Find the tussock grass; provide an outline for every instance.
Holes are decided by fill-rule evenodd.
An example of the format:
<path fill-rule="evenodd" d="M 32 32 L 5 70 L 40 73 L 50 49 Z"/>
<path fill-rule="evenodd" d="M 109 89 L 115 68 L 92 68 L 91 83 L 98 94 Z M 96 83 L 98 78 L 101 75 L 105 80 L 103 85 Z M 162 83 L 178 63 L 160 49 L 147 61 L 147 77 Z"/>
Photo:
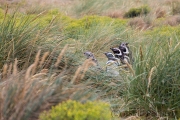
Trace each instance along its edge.
<path fill-rule="evenodd" d="M 166 41 L 155 40 L 147 47 L 144 46 L 142 49 L 140 46 L 140 51 L 137 51 L 137 55 L 135 58 L 135 62 L 133 66 L 135 72 L 135 76 L 133 77 L 129 77 L 129 81 L 127 83 L 127 87 L 125 91 L 125 97 L 127 101 L 127 104 L 129 104 L 129 111 L 133 111 L 138 113 L 140 116 L 143 115 L 147 115 L 149 114 L 158 117 L 167 116 L 167 115 L 171 117 L 180 117 L 177 113 L 179 107 L 178 96 L 175 95 L 179 94 L 179 89 L 175 86 L 180 84 L 179 81 L 179 67 L 180 67 L 178 63 L 180 62 L 178 56 L 179 52 L 179 48 L 175 47 L 179 44 L 177 40 L 172 40 L 171 43 L 170 43 Z"/>
<path fill-rule="evenodd" d="M 23 119 L 38 119 L 38 114 L 45 110 L 48 111 L 53 106 L 69 99 L 72 99 L 83 102 L 87 100 L 93 100 L 97 98 L 103 101 L 108 101 L 111 105 L 113 115 L 120 117 L 127 117 L 127 119 L 148 119 L 153 118 L 157 119 L 166 118 L 178 118 L 179 116 L 179 71 L 179 54 L 180 49 L 179 34 L 179 26 L 174 27 L 163 24 L 166 18 L 156 19 L 158 15 L 155 12 L 149 0 L 137 1 L 114 1 L 106 2 L 103 0 L 97 1 L 92 0 L 88 1 L 75 1 L 74 7 L 70 6 L 75 10 L 71 13 L 65 10 L 65 14 L 61 14 L 57 8 L 49 11 L 44 11 L 38 10 L 34 12 L 30 10 L 29 14 L 24 14 L 17 12 L 13 14 L 9 14 L 9 9 L 0 10 L 0 65 L 1 69 L 0 90 L 0 104 L 1 108 L 0 113 L 0 119 L 6 119 L 10 120 L 15 119 L 19 120 Z M 93 52 L 97 59 L 102 69 L 105 68 L 106 59 L 103 53 L 109 51 L 111 47 L 117 47 L 122 42 L 128 42 L 133 54 L 133 65 L 127 64 L 126 67 L 129 71 L 121 70 L 118 77 L 99 69 L 91 60 L 85 60 L 83 53 L 87 50 Z M 117 19 L 96 15 L 107 15 L 108 11 L 120 10 L 125 11 L 131 8 L 144 5 L 148 4 L 152 10 L 147 16 L 143 16 L 139 19 Z M 178 18 L 172 18 L 173 24 L 178 25 Z M 72 18 L 65 15 L 73 13 L 78 19 Z M 155 27 L 149 27 L 157 21 L 159 21 Z M 128 22 L 134 29 L 128 27 Z M 143 28 L 150 28 L 150 29 L 147 30 Z M 171 14 L 167 11 L 167 15 Z M 118 69 L 123 69 L 122 66 Z"/>
<path fill-rule="evenodd" d="M 3 81 L 2 78 L 0 83 L 1 89 L 0 88 L 1 93 L 1 119 L 13 120 L 14 119 L 18 120 L 27 119 L 31 119 L 38 118 L 39 112 L 50 109 L 52 105 L 53 106 L 66 100 L 71 99 L 78 100 L 82 100 L 84 101 L 90 98 L 91 98 L 91 96 L 85 86 L 87 85 L 83 84 L 77 84 L 75 85 L 69 82 L 74 80 L 73 78 L 73 74 L 71 73 L 70 75 L 69 70 L 64 69 L 64 70 L 59 71 L 54 69 L 52 73 L 51 68 L 48 68 L 38 69 L 38 65 L 40 61 L 40 50 L 36 55 L 35 59 L 33 64 L 32 64 L 25 70 L 17 72 L 17 58 L 13 64 L 14 67 L 12 68 L 12 64 L 8 65 L 6 64 L 4 65 L 3 74 Z M 13 69 L 12 70 L 11 74 L 7 73 L 10 71 L 9 69 Z M 59 63 L 55 62 L 56 66 Z M 56 60 L 59 62 L 59 59 Z M 68 83 L 68 79 L 70 80 Z M 79 94 L 78 98 L 77 94 Z M 8 76 L 6 75 L 9 74 Z"/>
<path fill-rule="evenodd" d="M 3 64 L 8 61 L 10 62 L 14 60 L 16 58 L 21 59 L 21 63 L 22 66 L 23 64 L 22 63 L 25 63 L 25 61 L 29 61 L 31 64 L 30 58 L 34 56 L 34 54 L 33 54 L 37 49 L 38 46 L 45 46 L 48 41 L 54 39 L 54 35 L 56 34 L 54 30 L 58 30 L 55 28 L 57 27 L 53 25 L 53 17 L 51 22 L 43 27 L 35 20 L 39 19 L 40 14 L 34 17 L 30 17 L 19 14 L 16 12 L 10 15 L 5 12 L 5 16 L 3 20 L 0 24 L 0 49 L 1 53 L 0 60 L 0 66 L 2 67 Z M 28 66 L 28 62 L 26 62 L 26 66 Z M 59 39 L 61 39 L 60 36 Z"/>

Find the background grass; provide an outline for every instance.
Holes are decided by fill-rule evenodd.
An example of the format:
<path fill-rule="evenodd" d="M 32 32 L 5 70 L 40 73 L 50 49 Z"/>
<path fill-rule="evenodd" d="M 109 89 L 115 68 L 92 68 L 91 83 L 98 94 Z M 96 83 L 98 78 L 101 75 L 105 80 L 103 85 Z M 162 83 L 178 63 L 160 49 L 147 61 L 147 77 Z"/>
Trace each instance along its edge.
<path fill-rule="evenodd" d="M 38 119 L 40 113 L 44 111 L 49 111 L 51 107 L 69 99 L 75 100 L 83 103 L 87 101 L 100 100 L 110 104 L 113 117 L 132 119 L 132 115 L 136 119 L 178 119 L 180 115 L 179 110 L 179 81 L 180 77 L 179 64 L 180 61 L 179 56 L 180 52 L 179 29 L 178 5 L 179 1 L 152 1 L 146 0 L 138 1 L 133 1 L 129 0 L 125 1 L 114 0 L 109 2 L 103 0 L 97 1 L 93 0 L 87 1 L 74 0 L 72 1 L 56 1 L 50 3 L 47 1 L 25 1 L 6 3 L 1 0 L 0 19 L 0 65 L 1 69 L 0 90 L 1 95 L 0 102 L 1 109 L 0 114 L 1 119 L 13 120 Z M 133 61 L 132 68 L 127 72 L 120 68 L 114 70 L 119 72 L 119 76 L 115 76 L 105 71 L 106 58 L 103 53 L 110 51 L 110 47 L 117 47 L 121 42 L 128 42 L 133 55 Z M 145 5 L 150 8 L 150 12 L 133 18 L 124 18 L 125 14 L 132 11 L 132 8 L 140 7 Z M 86 60 L 83 54 L 86 51 L 92 51 L 99 62 L 100 66 L 103 70 L 99 70 L 90 60 Z M 35 4 L 39 4 L 38 9 Z"/>

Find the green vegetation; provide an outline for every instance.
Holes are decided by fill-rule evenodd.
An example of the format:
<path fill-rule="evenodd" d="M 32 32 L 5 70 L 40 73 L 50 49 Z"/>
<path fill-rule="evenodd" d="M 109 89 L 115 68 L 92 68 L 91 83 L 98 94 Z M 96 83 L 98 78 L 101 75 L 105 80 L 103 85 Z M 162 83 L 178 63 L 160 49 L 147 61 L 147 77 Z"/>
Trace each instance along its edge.
<path fill-rule="evenodd" d="M 127 84 L 127 88 L 125 92 L 126 99 L 129 104 L 130 111 L 133 111 L 137 109 L 137 107 L 139 108 L 139 112 L 143 114 L 148 114 L 148 113 L 165 116 L 167 115 L 176 117 L 180 117 L 177 113 L 179 109 L 179 99 L 177 95 L 179 94 L 179 88 L 175 86 L 180 84 L 179 79 L 180 79 L 179 70 L 180 67 L 178 63 L 180 62 L 178 58 L 179 53 L 180 55 L 180 50 L 179 43 L 175 40 L 162 40 L 158 39 L 160 40 L 151 40 L 152 42 L 148 47 L 142 46 L 140 48 L 135 59 L 136 59 L 134 65 L 135 76 L 133 76 L 129 79 L 129 83 Z"/>
<path fill-rule="evenodd" d="M 180 28 L 179 26 L 174 27 L 170 26 L 163 26 L 161 27 L 156 27 L 152 30 L 149 30 L 144 33 L 146 36 L 153 36 L 160 37 L 164 37 L 165 39 L 175 37 L 174 35 L 176 35 L 176 37 L 180 37 L 180 32 L 179 28 Z"/>
<path fill-rule="evenodd" d="M 68 70 L 68 71 L 60 69 L 51 71 L 51 67 L 50 68 L 48 63 L 52 63 L 54 62 L 50 60 L 47 60 L 50 53 L 45 52 L 42 57 L 41 59 L 40 55 L 39 51 L 36 56 L 36 58 L 33 64 L 31 64 L 28 68 L 23 70 L 25 72 L 18 72 L 19 68 L 17 67 L 18 61 L 16 60 L 12 63 L 4 65 L 3 74 L 1 84 L 1 92 L 3 92 L 3 96 L 1 96 L 1 109 L 2 117 L 5 119 L 12 119 L 21 120 L 30 119 L 39 116 L 35 116 L 45 109 L 49 109 L 50 106 L 55 105 L 59 103 L 68 99 L 80 100 L 85 98 L 88 99 L 92 99 L 92 95 L 88 91 L 90 90 L 85 90 L 85 84 L 83 85 L 78 84 L 74 85 L 69 82 L 72 78 L 74 74 L 70 75 L 74 71 L 74 67 L 71 67 L 75 64 L 69 59 L 68 62 L 71 62 L 70 61 L 74 64 L 72 65 L 66 65 Z M 60 62 L 60 63 L 57 60 L 56 64 L 59 63 L 59 65 L 58 67 L 64 67 L 64 62 Z M 62 75 L 61 77 L 60 73 L 69 74 L 69 76 Z M 44 60 L 40 62 L 37 61 L 40 59 Z M 59 75 L 55 75 L 55 73 L 57 74 Z M 13 69 L 12 67 L 13 64 Z M 44 106 L 43 108 L 41 107 Z"/>
<path fill-rule="evenodd" d="M 34 10 L 34 6 L 30 6 L 24 1 L 20 4 L 14 3 L 7 5 L 4 3 L 0 10 L 0 65 L 1 69 L 0 78 L 0 104 L 1 108 L 0 113 L 0 119 L 11 120 L 19 120 L 38 119 L 47 120 L 65 117 L 71 119 L 105 119 L 109 120 L 113 115 L 117 119 L 134 117 L 138 119 L 180 119 L 180 113 L 179 91 L 180 81 L 180 61 L 179 57 L 180 53 L 180 35 L 179 16 L 170 16 L 179 12 L 172 12 L 172 8 L 179 8 L 174 3 L 169 6 L 168 1 L 153 1 L 153 4 L 150 0 L 138 1 L 134 1 L 128 0 L 123 2 L 118 0 L 109 1 L 103 0 L 86 0 L 84 1 L 78 0 L 66 1 L 62 3 L 55 3 L 54 6 L 48 6 L 48 1 L 43 1 L 43 5 L 39 2 L 39 9 Z M 105 71 L 107 59 L 103 53 L 110 51 L 109 47 L 117 47 L 121 42 L 128 42 L 133 55 L 133 65 L 127 65 L 125 70 L 122 66 L 113 69 L 120 74 L 117 76 L 111 73 Z M 86 50 L 93 52 L 99 63 L 97 67 L 91 60 L 87 60 L 83 54 Z M 108 12 L 118 11 L 122 14 L 122 18 L 114 18 L 108 17 Z M 156 18 L 156 11 L 160 10 L 159 6 L 164 7 L 165 11 L 163 18 Z M 153 5 L 158 2 L 157 6 Z M 132 19 L 131 17 L 137 17 Z"/>
<path fill-rule="evenodd" d="M 130 18 L 135 17 L 142 15 L 146 15 L 150 12 L 150 8 L 146 5 L 144 6 L 143 6 L 136 8 L 132 8 L 127 12 L 125 13 L 124 17 Z"/>
<path fill-rule="evenodd" d="M 118 27 L 125 27 L 127 23 L 127 21 L 125 20 L 113 19 L 108 17 L 92 16 L 86 16 L 82 18 L 77 20 L 71 21 L 71 23 L 70 23 L 66 26 L 65 26 L 64 30 L 65 28 L 65 33 L 67 33 L 68 37 L 76 39 L 80 39 L 78 38 L 82 36 L 88 36 L 88 35 L 90 33 L 92 34 L 90 35 L 89 36 L 92 36 L 93 31 L 97 33 L 100 29 L 100 31 L 104 29 L 107 29 L 105 26 L 108 26 L 108 29 L 113 29 L 111 30 L 115 31 Z"/>
<path fill-rule="evenodd" d="M 4 12 L 1 8 L 0 10 L 0 19 L 1 21 L 4 17 Z"/>
<path fill-rule="evenodd" d="M 41 26 L 38 22 L 34 22 L 36 21 L 38 17 L 37 15 L 33 17 L 29 16 L 25 16 L 20 14 L 14 13 L 11 15 L 4 15 L 6 16 L 0 25 L 0 49 L 1 51 L 0 62 L 1 60 L 0 64 L 1 68 L 3 64 L 7 62 L 11 62 L 16 58 L 20 59 L 22 64 L 20 65 L 23 65 L 23 63 L 29 64 L 28 62 L 34 53 L 35 51 L 36 53 L 37 49 L 36 47 L 41 44 L 42 45 L 47 43 L 44 42 L 50 40 L 48 39 L 53 39 L 52 33 L 55 34 L 55 28 L 52 28 L 52 22 L 46 23 L 47 24 L 42 27 Z M 45 35 L 46 37 L 46 38 L 44 37 Z"/>
<path fill-rule="evenodd" d="M 48 113 L 46 112 L 45 112 L 40 116 L 40 120 L 55 120 L 59 119 L 76 120 L 110 120 L 111 118 L 111 114 L 109 105 L 106 103 L 96 101 L 92 102 L 87 102 L 84 104 L 74 101 L 68 100 L 70 101 L 63 102 L 60 104 L 52 108 Z"/>

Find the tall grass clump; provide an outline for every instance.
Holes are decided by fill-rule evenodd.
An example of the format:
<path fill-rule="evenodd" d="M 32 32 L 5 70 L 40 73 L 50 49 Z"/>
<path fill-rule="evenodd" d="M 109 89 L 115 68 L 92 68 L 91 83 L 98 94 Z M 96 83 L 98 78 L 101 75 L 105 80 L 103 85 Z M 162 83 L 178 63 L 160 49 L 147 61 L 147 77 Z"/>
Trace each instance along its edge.
<path fill-rule="evenodd" d="M 3 20 L 0 23 L 0 50 L 1 54 L 0 59 L 0 66 L 1 68 L 3 64 L 8 61 L 13 61 L 16 57 L 21 60 L 22 63 L 26 61 L 30 61 L 31 56 L 35 54 L 32 54 L 37 50 L 38 46 L 42 46 L 47 43 L 47 41 L 54 39 L 55 37 L 59 35 L 59 33 L 57 33 L 57 25 L 53 23 L 55 18 L 50 18 L 49 22 L 42 26 L 41 24 L 42 20 L 37 21 L 41 15 L 41 14 L 33 16 L 34 17 L 21 14 L 17 12 L 10 14 L 7 13 L 8 9 L 7 9 L 4 16 Z"/>
<path fill-rule="evenodd" d="M 77 68 L 79 67 L 74 67 L 71 58 L 65 56 L 65 52 L 67 49 L 67 45 L 60 53 L 58 57 L 53 59 L 48 58 L 53 54 L 46 51 L 43 55 L 39 50 L 37 53 L 34 61 L 27 69 L 21 70 L 18 66 L 20 60 L 16 59 L 13 63 L 7 64 L 4 65 L 3 70 L 1 74 L 0 85 L 0 94 L 1 92 L 0 101 L 1 99 L 0 106 L 1 106 L 0 113 L 0 119 L 13 120 L 19 120 L 38 119 L 39 114 L 45 110 L 49 110 L 53 106 L 70 99 L 79 101 L 84 102 L 87 100 L 95 99 L 89 92 L 89 90 L 84 90 L 88 88 L 86 83 L 82 84 L 73 84 L 73 78 L 80 74 L 75 74 Z M 85 64 L 89 64 L 87 60 Z"/>
<path fill-rule="evenodd" d="M 179 82 L 180 76 L 180 66 L 179 62 L 180 62 L 179 56 L 180 52 L 180 46 L 179 48 L 180 43 L 178 39 L 169 39 L 171 40 L 165 39 L 165 40 L 158 37 L 153 37 L 154 40 L 148 44 L 146 43 L 141 45 L 137 51 L 135 55 L 135 61 L 133 67 L 135 72 L 135 76 L 128 77 L 127 83 L 127 87 L 125 90 L 125 95 L 126 103 L 129 107 L 129 113 L 137 113 L 141 116 L 152 116 L 160 118 L 161 117 L 168 117 L 179 118 L 179 110 L 180 104 L 179 99 L 180 99 L 179 95 L 180 93 L 179 89 L 180 81 Z M 152 39 L 147 39 L 150 40 Z"/>

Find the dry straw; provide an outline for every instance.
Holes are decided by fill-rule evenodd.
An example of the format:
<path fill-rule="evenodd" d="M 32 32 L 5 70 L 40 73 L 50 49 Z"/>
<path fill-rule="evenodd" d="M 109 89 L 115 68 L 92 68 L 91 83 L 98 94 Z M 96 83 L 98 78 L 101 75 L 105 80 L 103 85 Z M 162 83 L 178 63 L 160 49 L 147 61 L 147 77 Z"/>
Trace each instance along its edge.
<path fill-rule="evenodd" d="M 147 90 L 146 94 L 149 95 L 149 89 L 151 85 L 152 77 L 153 73 L 156 68 L 156 66 L 152 67 L 149 73 L 148 78 L 148 83 Z"/>
<path fill-rule="evenodd" d="M 97 64 L 90 59 L 85 65 L 84 67 L 83 65 L 84 70 L 83 68 L 83 73 L 80 78 L 81 79 L 83 79 L 87 70 L 88 70 L 90 66 L 95 66 Z"/>
<path fill-rule="evenodd" d="M 3 79 L 7 77 L 8 64 L 6 64 L 8 63 L 4 64 L 3 68 L 2 77 Z"/>
<path fill-rule="evenodd" d="M 44 78 L 42 77 L 48 75 L 45 73 L 38 73 L 34 75 L 30 78 L 32 79 L 39 78 Z"/>
<path fill-rule="evenodd" d="M 18 63 L 18 61 L 16 57 L 13 67 L 13 74 L 14 76 L 17 75 L 18 71 L 17 65 Z"/>
<path fill-rule="evenodd" d="M 155 66 L 153 67 L 152 67 L 149 73 L 148 80 L 148 88 L 147 86 L 148 90 L 151 84 L 152 77 L 153 73 L 156 68 L 156 66 Z"/>
<path fill-rule="evenodd" d="M 39 72 L 42 73 L 48 73 L 48 69 L 43 69 Z"/>
<path fill-rule="evenodd" d="M 64 47 L 59 55 L 55 64 L 55 67 L 59 67 L 58 66 L 64 54 L 68 47 L 68 45 L 66 43 L 65 47 Z"/>
<path fill-rule="evenodd" d="M 174 48 L 175 51 L 176 49 L 180 44 L 180 41 Z"/>
<path fill-rule="evenodd" d="M 40 49 L 36 55 L 35 60 L 33 64 L 34 64 L 34 67 L 32 69 L 32 74 L 35 74 L 37 66 L 38 66 L 40 55 L 41 51 Z"/>
<path fill-rule="evenodd" d="M 26 81 L 29 77 L 30 79 L 31 74 L 31 70 L 34 68 L 34 64 L 33 64 L 29 66 L 26 72 L 25 77 Z"/>
<path fill-rule="evenodd" d="M 132 67 L 132 65 L 131 65 L 127 62 L 125 61 L 126 64 L 130 71 L 133 75 L 134 77 L 135 75 L 135 73 Z"/>
<path fill-rule="evenodd" d="M 46 59 L 49 55 L 49 52 L 45 52 L 42 57 L 40 62 L 39 67 L 41 68 Z"/>
<path fill-rule="evenodd" d="M 169 48 L 172 48 L 172 39 L 171 37 L 168 43 Z"/>
<path fill-rule="evenodd" d="M 82 69 L 82 66 L 80 66 L 76 71 L 74 76 L 71 82 L 72 85 L 74 82 L 75 82 L 79 75 Z"/>
<path fill-rule="evenodd" d="M 139 120 L 139 117 L 137 116 L 129 116 L 129 117 L 124 120 Z"/>
<path fill-rule="evenodd" d="M 32 22 L 34 21 L 46 12 L 46 10 L 40 13 L 33 19 L 32 19 L 31 23 Z"/>
<path fill-rule="evenodd" d="M 72 84 L 84 78 L 86 72 L 90 66 L 95 66 L 96 64 L 91 60 L 93 59 L 88 59 L 84 61 L 83 65 L 79 67 L 76 71 L 74 76 L 71 82 Z"/>
<path fill-rule="evenodd" d="M 10 63 L 8 68 L 7 75 L 8 76 L 11 74 L 12 70 L 12 63 Z"/>

